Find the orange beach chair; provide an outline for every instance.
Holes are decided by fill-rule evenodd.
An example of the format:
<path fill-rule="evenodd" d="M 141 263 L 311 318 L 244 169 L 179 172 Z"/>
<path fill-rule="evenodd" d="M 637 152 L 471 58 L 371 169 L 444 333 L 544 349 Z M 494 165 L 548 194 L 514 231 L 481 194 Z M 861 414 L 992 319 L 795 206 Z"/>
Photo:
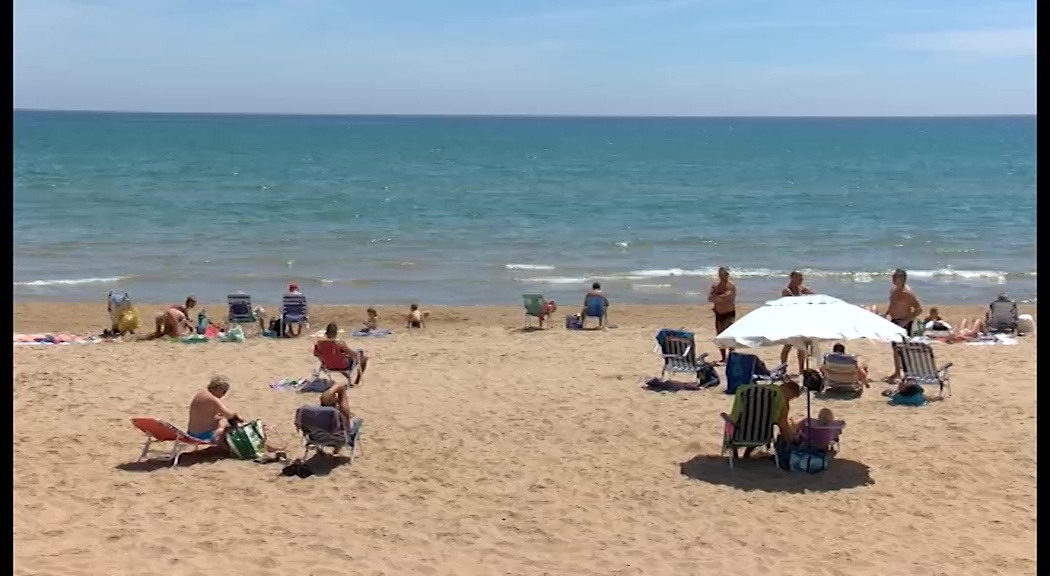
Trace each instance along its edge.
<path fill-rule="evenodd" d="M 184 448 L 188 446 L 194 446 L 194 451 L 203 446 L 208 447 L 213 445 L 211 442 L 197 439 L 185 433 L 170 423 L 152 418 L 138 417 L 131 419 L 133 425 L 144 433 L 147 437 L 142 451 L 137 461 L 140 462 L 148 456 L 152 442 L 173 442 L 172 450 L 163 457 L 172 461 L 172 468 L 178 464 L 179 457 Z"/>

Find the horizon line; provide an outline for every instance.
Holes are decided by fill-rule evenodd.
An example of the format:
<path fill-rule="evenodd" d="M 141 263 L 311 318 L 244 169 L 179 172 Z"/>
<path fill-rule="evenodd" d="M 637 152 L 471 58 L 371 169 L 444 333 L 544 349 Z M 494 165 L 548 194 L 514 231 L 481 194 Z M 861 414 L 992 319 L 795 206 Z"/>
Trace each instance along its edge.
<path fill-rule="evenodd" d="M 517 113 L 455 113 L 451 114 L 429 113 L 357 113 L 255 112 L 200 112 L 176 111 L 29 108 L 13 108 L 14 113 L 22 112 L 82 114 L 128 114 L 183 116 L 235 116 L 258 117 L 318 117 L 395 118 L 475 118 L 534 119 L 936 119 L 991 118 L 1035 118 L 1037 113 L 983 113 L 961 114 L 887 114 L 855 115 L 717 115 L 646 115 L 626 114 L 622 115 L 602 114 L 539 114 Z"/>

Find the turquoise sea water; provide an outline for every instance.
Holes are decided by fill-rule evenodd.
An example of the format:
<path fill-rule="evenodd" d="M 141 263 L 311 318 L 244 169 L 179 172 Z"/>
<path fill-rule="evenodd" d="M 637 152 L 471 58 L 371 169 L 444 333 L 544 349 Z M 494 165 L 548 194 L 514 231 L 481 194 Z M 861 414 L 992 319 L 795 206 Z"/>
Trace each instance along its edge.
<path fill-rule="evenodd" d="M 66 113 L 16 111 L 14 146 L 14 287 L 16 299 L 100 300 L 109 289 L 127 289 L 136 300 L 170 300 L 192 292 L 204 300 L 219 300 L 236 289 L 273 301 L 292 279 L 317 303 L 519 303 L 522 291 L 576 300 L 591 281 L 601 281 L 615 301 L 701 303 L 716 266 L 729 265 L 737 276 L 742 300 L 757 302 L 776 296 L 788 270 L 801 269 L 813 289 L 855 301 L 883 301 L 891 268 L 905 267 L 922 299 L 932 302 L 986 302 L 1003 290 L 1020 299 L 1035 299 L 1035 118 L 823 119 L 648 119 L 440 117 L 336 117 Z"/>

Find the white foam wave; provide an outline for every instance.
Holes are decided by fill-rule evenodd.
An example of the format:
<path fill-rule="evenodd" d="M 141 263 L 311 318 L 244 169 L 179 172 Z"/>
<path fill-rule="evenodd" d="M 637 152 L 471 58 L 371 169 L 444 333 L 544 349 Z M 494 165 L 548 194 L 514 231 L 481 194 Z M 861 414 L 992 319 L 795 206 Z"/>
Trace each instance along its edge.
<path fill-rule="evenodd" d="M 667 289 L 672 288 L 672 284 L 632 284 L 631 286 L 633 290 L 642 291 Z"/>
<path fill-rule="evenodd" d="M 129 278 L 128 276 L 99 278 L 95 277 L 89 278 L 67 279 L 43 280 L 37 280 L 25 282 L 14 282 L 15 286 L 39 287 L 54 286 L 67 286 L 87 284 L 109 284 L 116 283 Z"/>
<path fill-rule="evenodd" d="M 704 276 L 713 278 L 717 275 L 718 267 L 706 267 L 697 269 L 685 269 L 677 268 L 633 271 L 628 274 L 631 276 L 636 276 L 644 278 L 656 278 L 685 276 L 689 277 L 698 276 Z M 748 277 L 752 278 L 757 277 L 762 278 L 779 276 L 788 274 L 786 272 L 779 272 L 765 268 L 757 268 L 753 269 L 743 268 L 739 269 L 731 268 L 731 275 L 735 277 Z"/>
<path fill-rule="evenodd" d="M 587 278 L 579 277 L 536 277 L 534 278 L 515 278 L 515 281 L 525 283 L 559 284 L 583 284 L 587 282 Z"/>
<path fill-rule="evenodd" d="M 526 270 L 547 271 L 554 270 L 555 266 L 545 265 L 523 264 L 509 263 L 504 266 L 506 270 Z"/>

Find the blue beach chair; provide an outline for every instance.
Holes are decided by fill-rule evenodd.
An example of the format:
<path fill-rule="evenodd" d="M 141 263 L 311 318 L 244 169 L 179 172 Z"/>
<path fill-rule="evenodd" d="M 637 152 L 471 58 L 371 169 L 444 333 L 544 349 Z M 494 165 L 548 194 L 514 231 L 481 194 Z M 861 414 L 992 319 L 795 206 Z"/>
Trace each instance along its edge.
<path fill-rule="evenodd" d="M 281 329 L 286 330 L 288 325 L 298 325 L 299 329 L 298 334 L 301 334 L 304 328 L 308 329 L 309 325 L 308 318 L 308 312 L 306 296 L 302 294 L 287 294 L 283 296 L 280 309 Z"/>
<path fill-rule="evenodd" d="M 238 292 L 233 294 L 228 295 L 228 314 L 227 321 L 229 326 L 240 325 L 247 336 L 248 329 L 255 330 L 261 330 L 253 308 L 250 295 Z"/>
<path fill-rule="evenodd" d="M 607 300 L 604 296 L 593 294 L 587 296 L 585 299 L 584 309 L 581 318 L 581 327 L 585 327 L 587 318 L 598 318 L 599 327 L 603 327 L 607 326 Z"/>
<path fill-rule="evenodd" d="M 741 353 L 733 351 L 728 353 L 725 368 L 727 388 L 726 394 L 735 394 L 741 386 L 762 382 L 769 382 L 781 380 L 786 372 L 787 364 L 781 364 L 770 371 L 758 357 L 752 354 Z"/>

